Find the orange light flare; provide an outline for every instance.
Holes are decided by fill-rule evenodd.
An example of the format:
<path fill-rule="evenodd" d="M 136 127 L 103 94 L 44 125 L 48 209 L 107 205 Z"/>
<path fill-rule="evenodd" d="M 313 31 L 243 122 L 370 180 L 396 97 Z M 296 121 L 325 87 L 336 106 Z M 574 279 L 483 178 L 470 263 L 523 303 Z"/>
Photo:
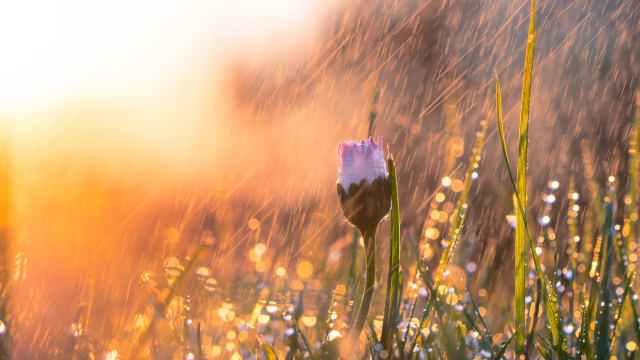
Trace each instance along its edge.
<path fill-rule="evenodd" d="M 277 57 L 290 57 L 294 63 L 308 52 L 321 2 L 304 3 L 288 0 L 267 3 L 252 0 L 238 3 L 194 2 L 176 7 L 175 3 L 145 1 L 133 4 L 124 1 L 87 4 L 68 2 L 46 5 L 36 1 L 0 5 L 0 45 L 6 50 L 0 62 L 0 127 L 9 146 L 1 177 L 11 184 L 11 216 L 12 250 L 26 260 L 12 297 L 15 314 L 27 310 L 31 315 L 16 331 L 27 337 L 37 331 L 43 317 L 54 316 L 53 323 L 67 323 L 78 303 L 87 300 L 89 277 L 95 276 L 94 314 L 86 331 L 110 336 L 148 300 L 139 279 L 144 272 L 161 267 L 163 258 L 186 255 L 208 225 L 220 230 L 218 244 L 226 242 L 247 217 L 276 197 L 288 199 L 295 207 L 303 194 L 335 182 L 334 144 L 340 135 L 336 130 L 326 133 L 321 123 L 307 121 L 311 108 L 289 111 L 285 122 L 273 120 L 283 112 L 260 113 L 239 90 L 245 85 L 231 76 L 239 65 L 258 73 Z M 234 225 L 227 231 L 219 224 L 228 216 Z M 222 254 L 231 255 L 226 261 L 235 261 L 231 246 Z M 281 204 L 273 201 L 263 214 Z M 175 234 L 176 241 L 167 241 L 168 234 Z M 43 301 L 33 301 L 34 291 Z"/>

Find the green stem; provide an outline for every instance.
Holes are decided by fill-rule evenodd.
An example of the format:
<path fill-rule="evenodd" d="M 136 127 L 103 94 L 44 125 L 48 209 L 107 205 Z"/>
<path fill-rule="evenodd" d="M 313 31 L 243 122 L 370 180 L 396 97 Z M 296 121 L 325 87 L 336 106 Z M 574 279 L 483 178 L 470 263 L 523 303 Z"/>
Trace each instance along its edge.
<path fill-rule="evenodd" d="M 377 224 L 373 224 L 366 229 L 361 229 L 365 247 L 366 255 L 366 267 L 365 286 L 361 304 L 356 320 L 348 339 L 342 352 L 342 359 L 350 359 L 352 356 L 361 333 L 364 327 L 371 305 L 375 283 L 376 269 L 376 250 L 375 237 Z"/>

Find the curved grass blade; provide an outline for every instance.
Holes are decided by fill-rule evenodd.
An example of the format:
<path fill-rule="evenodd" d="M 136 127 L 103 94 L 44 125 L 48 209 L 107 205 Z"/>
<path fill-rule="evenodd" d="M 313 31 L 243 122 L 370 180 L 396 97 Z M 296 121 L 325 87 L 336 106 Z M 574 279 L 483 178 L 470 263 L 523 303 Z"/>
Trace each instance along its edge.
<path fill-rule="evenodd" d="M 612 347 L 614 343 L 616 334 L 617 327 L 624 308 L 625 301 L 629 294 L 636 275 L 636 268 L 634 268 L 631 273 L 627 279 L 623 294 L 622 295 L 614 320 L 610 342 L 611 346 Z M 637 323 L 637 320 L 634 321 L 635 318 L 631 320 Z M 633 306 L 633 302 L 631 302 L 631 306 Z M 611 347 L 610 351 L 614 350 L 613 349 Z"/>
<path fill-rule="evenodd" d="M 536 343 L 536 348 L 539 352 L 542 357 L 546 360 L 553 360 L 553 359 L 547 350 L 542 346 L 538 343 Z"/>
<path fill-rule="evenodd" d="M 391 209 L 391 233 L 390 240 L 389 269 L 384 314 L 381 337 L 381 342 L 385 350 L 391 349 L 395 333 L 397 316 L 398 312 L 397 310 L 400 303 L 400 252 L 401 248 L 400 237 L 400 229 L 399 210 L 397 181 L 395 164 L 393 158 L 389 157 L 388 161 L 389 177 L 391 185 L 391 198 L 392 202 Z"/>
<path fill-rule="evenodd" d="M 501 360 L 504 355 L 510 344 L 514 338 L 519 332 L 521 330 L 522 326 L 520 326 L 507 342 L 502 347 L 495 357 L 494 356 L 493 360 Z"/>
<path fill-rule="evenodd" d="M 258 335 L 257 338 L 263 352 L 267 360 L 277 360 L 273 347 L 264 339 L 262 335 L 255 333 Z"/>
<path fill-rule="evenodd" d="M 546 312 L 551 328 L 551 332 L 555 343 L 558 348 L 554 349 L 558 352 L 560 360 L 566 360 L 565 353 L 566 349 L 566 345 L 561 327 L 562 322 L 558 311 L 558 307 L 555 295 L 549 291 L 550 287 L 541 267 L 535 248 L 528 223 L 525 216 L 520 216 L 524 223 L 530 246 L 530 250 L 532 254 L 537 274 L 539 278 L 543 280 L 542 293 Z M 496 104 L 498 127 L 504 157 L 509 176 L 513 189 L 516 194 L 517 203 L 520 210 L 520 215 L 524 214 L 524 209 L 519 196 L 517 196 L 518 190 L 512 174 L 508 157 L 504 135 L 502 116 L 502 110 L 500 84 L 496 75 Z"/>
<path fill-rule="evenodd" d="M 517 195 L 522 206 L 516 208 L 516 231 L 515 254 L 515 265 L 516 271 L 515 278 L 516 314 L 515 318 L 516 322 L 516 326 L 526 326 L 525 307 L 526 268 L 525 243 L 525 223 L 527 203 L 526 194 L 526 177 L 528 162 L 528 141 L 531 88 L 535 42 L 535 0 L 532 0 L 532 4 L 529 31 L 527 41 L 523 82 L 519 131 L 519 140 L 518 147 L 519 151 L 517 165 L 517 184 L 518 190 Z M 520 355 L 524 353 L 524 348 L 525 332 L 517 334 L 515 343 L 516 351 L 516 355 Z"/>
<path fill-rule="evenodd" d="M 204 360 L 202 348 L 201 334 L 200 329 L 200 322 L 198 322 L 197 331 L 197 341 L 198 359 L 200 360 Z"/>

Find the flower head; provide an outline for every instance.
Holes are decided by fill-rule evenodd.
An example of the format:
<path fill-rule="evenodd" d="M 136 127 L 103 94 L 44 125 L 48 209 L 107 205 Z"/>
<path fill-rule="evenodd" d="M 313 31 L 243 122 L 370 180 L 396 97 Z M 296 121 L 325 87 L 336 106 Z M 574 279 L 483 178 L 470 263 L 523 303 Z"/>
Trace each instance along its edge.
<path fill-rule="evenodd" d="M 342 210 L 345 218 L 362 232 L 374 231 L 380 221 L 391 208 L 391 190 L 382 145 L 382 135 L 377 145 L 372 138 L 360 143 L 353 141 L 342 143 L 338 146 L 339 162 L 339 168 L 337 188 Z"/>
<path fill-rule="evenodd" d="M 353 183 L 358 184 L 363 180 L 367 180 L 371 184 L 379 177 L 385 180 L 388 176 L 382 145 L 382 136 L 381 134 L 377 145 L 371 136 L 368 140 L 359 143 L 355 141 L 344 142 L 338 145 L 339 164 L 338 181 L 343 187 L 348 195 L 349 193 L 349 185 Z"/>

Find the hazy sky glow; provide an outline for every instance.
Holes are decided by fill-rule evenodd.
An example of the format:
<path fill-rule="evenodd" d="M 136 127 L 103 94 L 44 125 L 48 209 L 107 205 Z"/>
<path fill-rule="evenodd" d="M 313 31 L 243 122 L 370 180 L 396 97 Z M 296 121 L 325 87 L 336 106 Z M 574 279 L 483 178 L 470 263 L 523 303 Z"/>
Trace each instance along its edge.
<path fill-rule="evenodd" d="M 250 48 L 266 37 L 273 38 L 274 32 L 286 32 L 287 27 L 294 26 L 299 29 L 310 13 L 309 3 L 290 0 L 264 1 L 251 0 L 237 1 L 194 1 L 182 2 L 160 1 L 95 1 L 87 2 L 66 0 L 53 2 L 31 0 L 3 2 L 0 6 L 0 46 L 3 55 L 0 59 L 0 108 L 31 106 L 43 100 L 49 101 L 89 90 L 122 95 L 159 90 L 188 66 L 201 66 L 205 57 L 207 62 L 219 60 L 234 51 Z"/>

